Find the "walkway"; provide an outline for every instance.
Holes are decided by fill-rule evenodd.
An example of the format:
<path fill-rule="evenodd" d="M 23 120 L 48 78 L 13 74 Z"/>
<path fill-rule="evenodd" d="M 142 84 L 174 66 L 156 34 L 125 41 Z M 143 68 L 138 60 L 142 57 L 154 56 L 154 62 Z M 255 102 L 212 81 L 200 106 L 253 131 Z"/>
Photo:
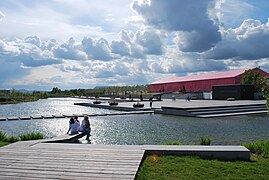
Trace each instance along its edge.
<path fill-rule="evenodd" d="M 242 146 L 176 146 L 154 145 L 106 145 L 86 144 L 64 143 L 58 143 L 46 140 L 38 140 L 36 141 L 29 141 L 19 142 L 0 148 L 0 167 L 1 171 L 0 175 L 0 179 L 70 179 L 125 179 L 123 180 L 134 179 L 144 156 L 149 154 L 164 155 L 196 155 L 205 158 L 227 160 L 242 160 L 249 161 L 250 157 L 250 151 Z M 66 135 L 54 139 L 56 140 L 61 140 L 66 139 Z"/>
<path fill-rule="evenodd" d="M 0 179 L 69 179 L 127 179 L 134 179 L 142 158 L 144 154 L 144 150 L 139 149 L 135 147 L 109 146 L 97 146 L 86 144 L 51 143 L 39 143 L 19 142 L 6 147 L 0 148 L 0 167 L 1 171 L 0 175 Z"/>

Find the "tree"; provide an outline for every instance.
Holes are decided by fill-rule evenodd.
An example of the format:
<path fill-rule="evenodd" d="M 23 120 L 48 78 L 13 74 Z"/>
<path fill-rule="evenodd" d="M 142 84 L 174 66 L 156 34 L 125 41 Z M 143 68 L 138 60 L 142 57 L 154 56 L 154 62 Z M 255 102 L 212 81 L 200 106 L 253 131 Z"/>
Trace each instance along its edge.
<path fill-rule="evenodd" d="M 254 85 L 255 91 L 256 92 L 263 92 L 261 93 L 268 94 L 265 92 L 268 88 L 267 79 L 264 77 L 260 75 L 260 72 L 251 70 L 251 69 L 247 70 L 246 70 L 243 75 L 241 80 L 241 84 L 249 84 Z"/>

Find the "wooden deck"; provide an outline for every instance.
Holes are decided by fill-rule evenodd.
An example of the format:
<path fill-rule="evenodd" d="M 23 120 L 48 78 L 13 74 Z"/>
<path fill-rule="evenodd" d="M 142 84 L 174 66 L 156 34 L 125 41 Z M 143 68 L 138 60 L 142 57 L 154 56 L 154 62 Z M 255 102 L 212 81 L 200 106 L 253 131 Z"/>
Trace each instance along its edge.
<path fill-rule="evenodd" d="M 0 167 L 1 171 L 0 175 L 0 179 L 73 179 L 134 179 L 145 151 L 135 147 L 130 148 L 122 148 L 122 146 L 97 146 L 86 144 L 51 143 L 39 143 L 36 141 L 30 141 L 28 142 L 20 142 L 1 148 L 0 149 Z"/>
<path fill-rule="evenodd" d="M 57 143 L 60 142 L 69 142 L 82 136 L 84 134 L 70 135 L 65 134 L 56 138 L 32 141 L 26 141 L 14 143 L 0 148 L 0 179 L 58 179 L 124 179 L 134 179 L 144 156 L 151 154 L 160 155 L 196 155 L 206 159 L 237 160 L 249 161 L 250 157 L 250 151 L 246 148 L 242 146 L 178 146 L 156 145 L 113 145 L 64 143 Z"/>

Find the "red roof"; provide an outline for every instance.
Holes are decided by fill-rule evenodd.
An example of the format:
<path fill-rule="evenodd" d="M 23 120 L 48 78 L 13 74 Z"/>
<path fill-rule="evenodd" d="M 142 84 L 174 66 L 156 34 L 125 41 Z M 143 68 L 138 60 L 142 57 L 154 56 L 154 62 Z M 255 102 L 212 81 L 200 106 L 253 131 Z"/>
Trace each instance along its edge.
<path fill-rule="evenodd" d="M 186 76 L 182 76 L 178 77 L 168 78 L 162 79 L 152 83 L 150 83 L 151 85 L 156 84 L 160 84 L 169 83 L 178 82 L 195 81 L 204 80 L 215 79 L 230 78 L 238 76 L 244 73 L 244 72 L 249 69 L 238 69 L 240 70 L 235 70 L 220 72 L 213 72 L 202 74 Z"/>

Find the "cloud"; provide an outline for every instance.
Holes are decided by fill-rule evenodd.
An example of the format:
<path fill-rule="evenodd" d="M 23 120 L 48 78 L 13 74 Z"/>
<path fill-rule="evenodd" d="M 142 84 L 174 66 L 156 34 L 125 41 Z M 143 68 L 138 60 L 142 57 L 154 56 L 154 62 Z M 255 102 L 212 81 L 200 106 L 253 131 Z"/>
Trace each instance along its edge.
<path fill-rule="evenodd" d="M 126 56 L 130 55 L 130 50 L 127 44 L 123 41 L 115 41 L 113 40 L 111 44 L 111 52 L 117 54 L 121 55 L 122 56 Z"/>
<path fill-rule="evenodd" d="M 263 25 L 259 20 L 247 19 L 242 23 L 240 27 L 232 29 L 232 28 L 227 30 L 223 30 L 222 35 L 223 33 L 223 40 L 220 42 L 213 48 L 209 51 L 205 53 L 204 58 L 214 59 L 221 60 L 227 59 L 242 60 L 254 60 L 264 58 L 269 58 L 269 53 L 268 49 L 269 45 L 269 21 Z"/>
<path fill-rule="evenodd" d="M 201 1 L 191 0 L 172 0 L 168 1 L 164 0 L 143 0 L 145 1 L 134 0 L 132 4 L 132 8 L 139 14 L 144 18 L 146 23 L 156 28 L 166 30 L 170 32 L 173 31 L 179 31 L 181 36 L 178 36 L 178 40 L 182 39 L 190 42 L 184 45 L 184 47 L 180 46 L 179 47 L 182 51 L 191 52 L 202 52 L 209 49 L 221 40 L 221 36 L 219 32 L 218 24 L 211 19 L 208 13 L 209 9 L 214 7 L 215 0 L 205 0 Z"/>
<path fill-rule="evenodd" d="M 47 66 L 45 65 L 59 64 L 63 62 L 60 59 L 54 58 L 53 53 L 49 51 L 44 48 L 40 47 L 42 43 L 38 37 L 36 36 L 30 36 L 22 40 L 21 39 L 17 39 L 13 41 L 6 41 L 0 40 L 0 57 L 6 61 L 14 62 L 18 62 L 22 63 L 22 66 L 28 67 Z"/>
<path fill-rule="evenodd" d="M 6 42 L 2 40 L 0 40 L 0 56 L 15 56 L 19 54 L 20 53 L 19 48 L 15 46 L 11 43 Z"/>
<path fill-rule="evenodd" d="M 97 40 L 92 40 L 94 39 L 90 38 L 85 37 L 82 41 L 82 45 L 83 49 L 87 54 L 88 55 L 88 59 L 93 59 L 106 61 L 114 59 L 113 58 L 111 55 L 111 51 L 109 46 L 108 41 L 102 38 Z"/>
<path fill-rule="evenodd" d="M 0 22 L 5 16 L 0 10 Z"/>
<path fill-rule="evenodd" d="M 84 52 L 80 46 L 81 45 L 77 45 L 75 39 L 71 37 L 67 42 L 60 45 L 55 45 L 53 49 L 52 48 L 53 53 L 56 58 L 68 59 L 77 60 L 83 60 L 87 59 L 87 54 Z M 51 44 L 47 44 L 49 45 L 53 45 L 53 43 Z"/>
<path fill-rule="evenodd" d="M 151 29 L 148 30 L 140 31 L 139 31 L 135 34 L 136 42 L 142 46 L 145 54 L 156 55 L 161 55 L 163 51 L 163 44 L 160 33 L 155 30 Z"/>

